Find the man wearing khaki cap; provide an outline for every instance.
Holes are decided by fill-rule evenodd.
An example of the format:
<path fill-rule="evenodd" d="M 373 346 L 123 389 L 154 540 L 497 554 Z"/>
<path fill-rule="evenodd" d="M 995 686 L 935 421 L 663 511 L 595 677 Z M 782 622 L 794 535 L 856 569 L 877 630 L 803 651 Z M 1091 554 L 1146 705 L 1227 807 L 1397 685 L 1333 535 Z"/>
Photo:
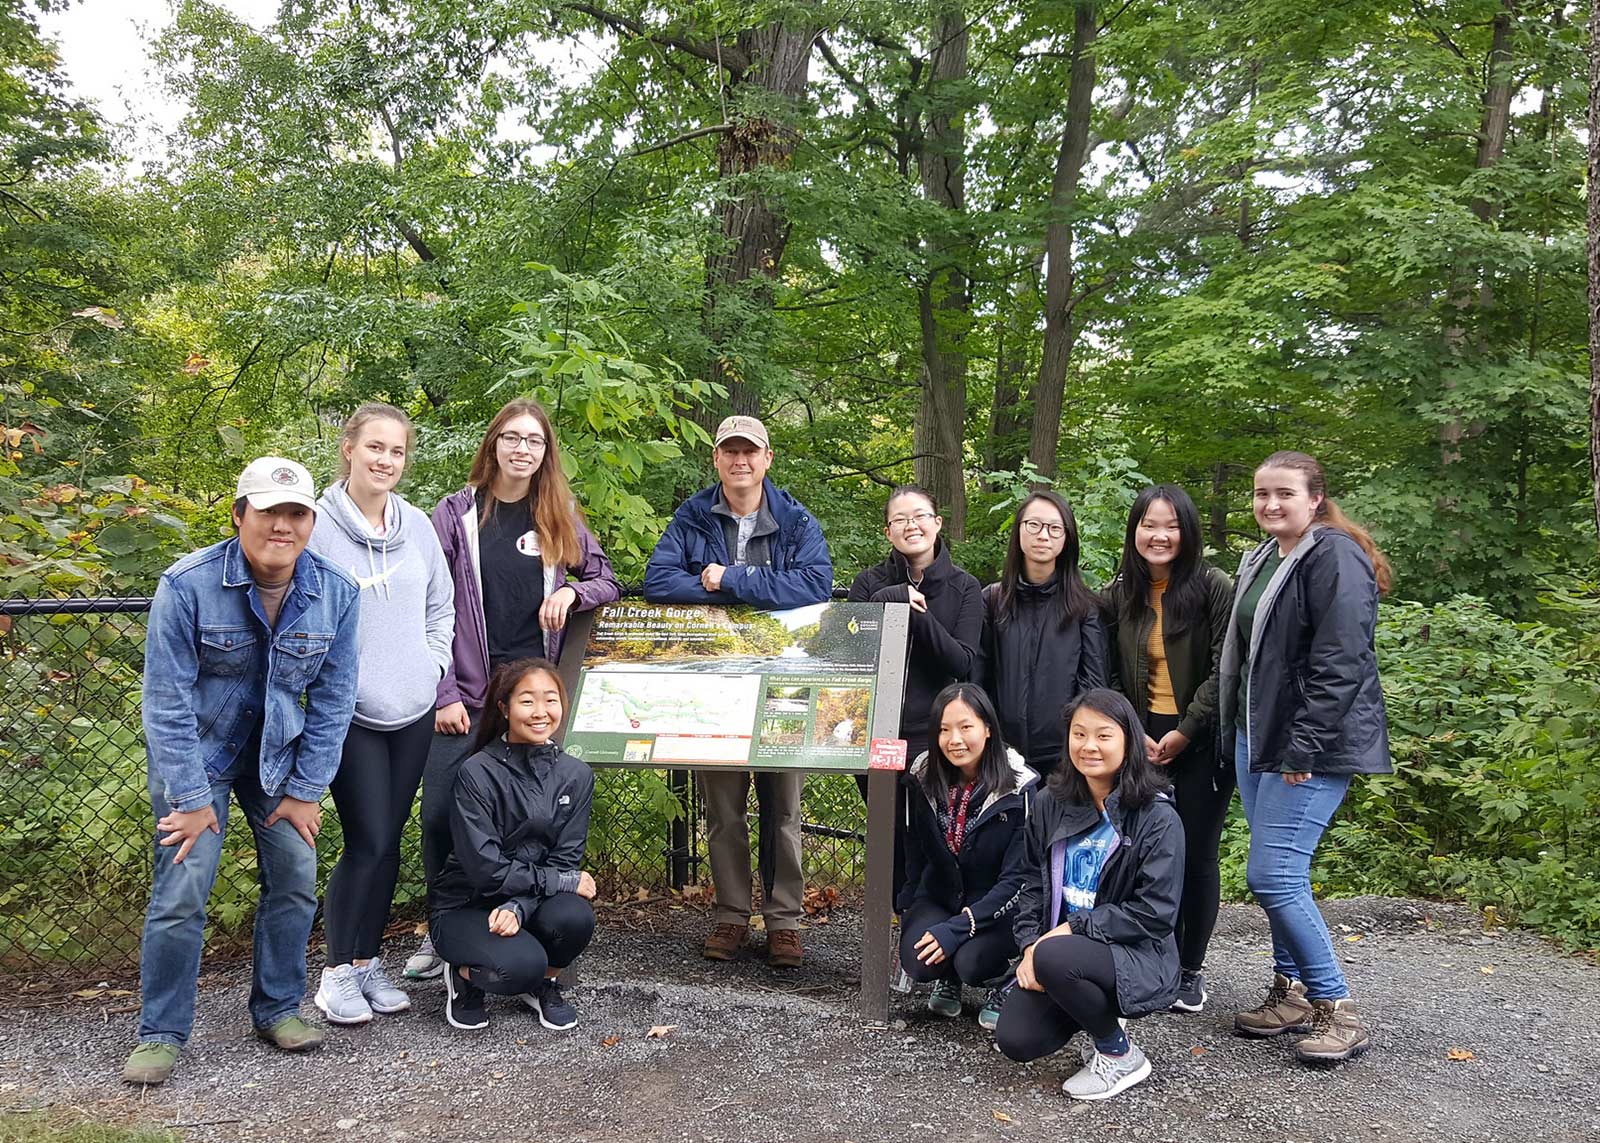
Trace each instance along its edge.
<path fill-rule="evenodd" d="M 233 513 L 236 536 L 181 558 L 162 574 L 149 614 L 142 699 L 156 865 L 142 942 L 139 1044 L 123 1068 L 124 1081 L 146 1085 L 165 1082 L 192 1030 L 207 901 L 219 867 L 231 801 L 250 826 L 262 888 L 256 914 L 250 1013 L 258 1035 L 283 1050 L 302 1051 L 319 1046 L 324 1032 L 298 1016 L 306 985 L 306 947 L 316 907 L 316 841 L 321 819 L 319 803 L 339 766 L 342 743 L 353 714 L 357 679 L 358 585 L 343 570 L 306 549 L 315 518 L 315 489 L 306 468 L 283 457 L 262 457 L 248 465 L 237 482 Z"/>
<path fill-rule="evenodd" d="M 827 601 L 832 593 L 832 563 L 820 525 L 801 503 L 766 479 L 774 458 L 767 432 L 759 418 L 735 415 L 723 420 L 716 431 L 713 458 L 719 481 L 680 505 L 648 562 L 643 593 L 650 602 L 742 604 L 765 610 L 783 610 Z M 702 949 L 709 959 L 732 960 L 747 938 L 751 907 L 750 849 L 746 817 L 749 771 L 703 772 L 698 780 L 705 799 L 709 854 L 716 897 L 716 926 Z M 763 860 L 764 904 L 769 963 L 781 968 L 799 965 L 803 954 L 798 934 L 804 884 L 801 856 L 801 801 L 803 773 L 760 774 L 755 782 L 764 839 L 771 839 L 771 868 Z"/>

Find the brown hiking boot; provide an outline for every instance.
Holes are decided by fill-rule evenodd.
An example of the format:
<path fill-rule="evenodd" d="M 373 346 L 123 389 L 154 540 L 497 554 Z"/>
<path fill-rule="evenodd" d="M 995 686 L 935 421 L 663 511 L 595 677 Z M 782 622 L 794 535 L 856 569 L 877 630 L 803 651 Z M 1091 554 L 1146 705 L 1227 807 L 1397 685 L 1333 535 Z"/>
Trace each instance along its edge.
<path fill-rule="evenodd" d="M 1292 981 L 1281 974 L 1276 974 L 1263 1002 L 1254 1009 L 1236 1014 L 1235 1029 L 1237 1034 L 1261 1038 L 1270 1037 L 1293 1031 L 1310 1031 L 1312 1022 L 1312 1004 L 1306 999 L 1304 985 L 1298 981 Z"/>
<path fill-rule="evenodd" d="M 786 929 L 768 932 L 768 964 L 774 967 L 787 968 L 799 967 L 803 959 L 803 950 L 797 930 Z"/>
<path fill-rule="evenodd" d="M 734 960 L 747 938 L 748 924 L 723 923 L 716 925 L 706 939 L 702 950 L 704 958 L 722 961 Z"/>
<path fill-rule="evenodd" d="M 1337 1063 L 1356 1057 L 1368 1049 L 1370 1041 L 1353 999 L 1346 998 L 1335 1001 L 1321 999 L 1312 1001 L 1313 1017 L 1311 1035 L 1295 1044 L 1295 1053 L 1301 1061 L 1309 1063 Z"/>

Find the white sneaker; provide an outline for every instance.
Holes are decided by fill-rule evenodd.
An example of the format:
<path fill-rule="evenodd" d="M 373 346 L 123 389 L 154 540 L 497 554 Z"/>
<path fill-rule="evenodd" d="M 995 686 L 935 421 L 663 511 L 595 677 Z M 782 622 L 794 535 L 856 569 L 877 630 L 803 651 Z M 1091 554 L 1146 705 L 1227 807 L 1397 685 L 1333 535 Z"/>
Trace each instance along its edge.
<path fill-rule="evenodd" d="M 352 964 L 324 967 L 314 1002 L 316 1007 L 322 1011 L 331 1024 L 354 1025 L 368 1023 L 372 1018 L 373 1012 L 365 997 L 357 970 Z"/>
<path fill-rule="evenodd" d="M 374 956 L 366 966 L 356 968 L 362 994 L 373 1012 L 380 1014 L 392 1014 L 408 1010 L 412 1006 L 408 994 L 393 984 L 383 968 L 380 958 Z"/>
<path fill-rule="evenodd" d="M 1118 1057 L 1094 1051 L 1085 1065 L 1062 1084 L 1063 1091 L 1070 1097 L 1081 1100 L 1102 1100 L 1110 1098 L 1145 1080 L 1151 1073 L 1151 1065 L 1142 1050 L 1130 1041 L 1128 1052 Z"/>
<path fill-rule="evenodd" d="M 444 971 L 445 964 L 442 958 L 437 955 L 432 944 L 430 935 L 425 935 L 415 954 L 408 959 L 403 970 L 403 977 L 413 980 L 430 979 L 440 976 Z"/>

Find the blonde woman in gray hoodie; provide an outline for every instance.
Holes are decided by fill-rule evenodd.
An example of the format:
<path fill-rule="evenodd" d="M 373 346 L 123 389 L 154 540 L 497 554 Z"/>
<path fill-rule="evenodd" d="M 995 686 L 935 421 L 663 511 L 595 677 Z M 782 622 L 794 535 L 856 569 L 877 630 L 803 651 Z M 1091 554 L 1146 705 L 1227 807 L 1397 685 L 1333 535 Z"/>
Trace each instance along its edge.
<path fill-rule="evenodd" d="M 407 414 L 388 404 L 361 405 L 345 424 L 341 441 L 343 479 L 331 485 L 320 499 L 310 548 L 350 573 L 360 585 L 359 676 L 355 713 L 331 790 L 343 832 L 344 848 L 328 882 L 325 899 L 327 963 L 314 1001 L 333 1024 L 358 1024 L 411 1007 L 408 995 L 389 980 L 378 955 L 398 876 L 400 843 L 433 738 L 436 687 L 450 664 L 454 625 L 454 594 L 450 571 L 430 519 L 395 492 L 414 443 L 414 431 Z"/>

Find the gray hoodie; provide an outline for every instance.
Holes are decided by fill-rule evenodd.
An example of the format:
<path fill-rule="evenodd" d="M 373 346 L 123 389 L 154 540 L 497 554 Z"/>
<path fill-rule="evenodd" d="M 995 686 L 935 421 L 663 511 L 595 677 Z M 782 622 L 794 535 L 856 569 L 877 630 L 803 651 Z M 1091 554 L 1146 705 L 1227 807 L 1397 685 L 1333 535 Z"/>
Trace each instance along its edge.
<path fill-rule="evenodd" d="M 347 492 L 343 479 L 329 486 L 319 499 L 317 517 L 309 548 L 354 576 L 360 588 L 359 674 L 354 723 L 371 729 L 392 730 L 404 727 L 435 708 L 436 688 L 450 662 L 454 627 L 454 595 L 451 576 L 436 534 L 427 516 L 393 492 L 387 498 L 385 532 L 375 534 Z"/>

